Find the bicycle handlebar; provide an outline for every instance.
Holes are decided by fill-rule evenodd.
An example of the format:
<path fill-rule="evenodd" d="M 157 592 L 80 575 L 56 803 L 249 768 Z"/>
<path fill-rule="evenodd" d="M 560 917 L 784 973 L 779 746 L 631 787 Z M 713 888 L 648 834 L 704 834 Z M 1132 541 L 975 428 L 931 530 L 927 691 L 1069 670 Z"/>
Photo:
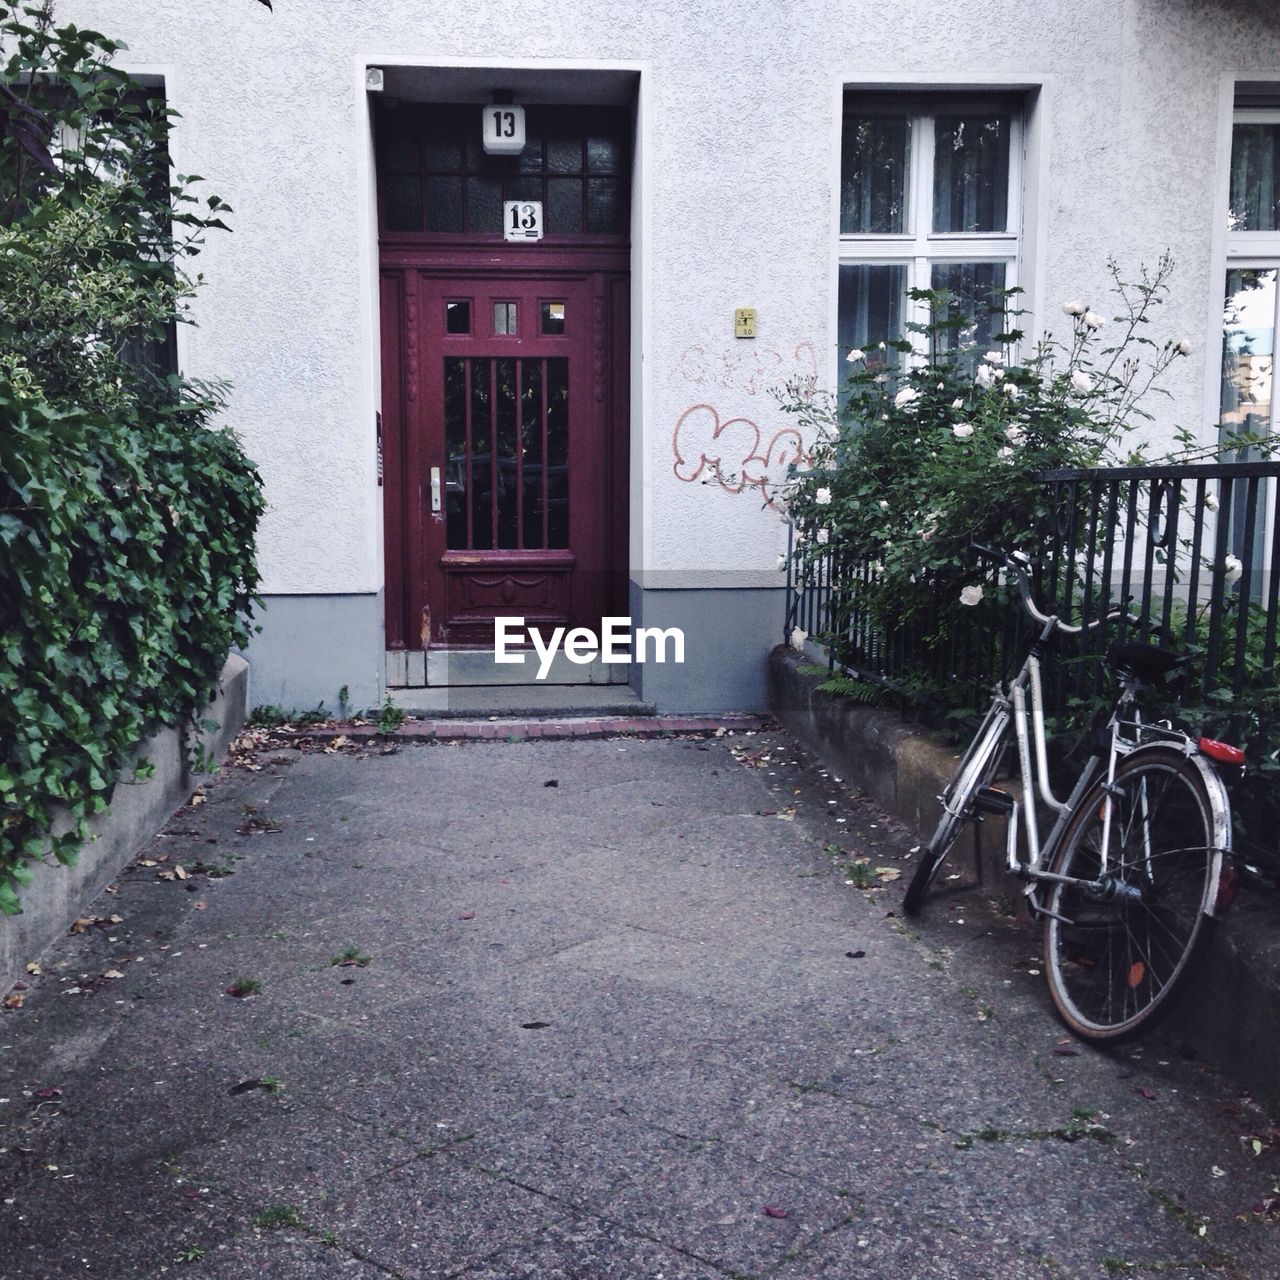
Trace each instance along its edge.
<path fill-rule="evenodd" d="M 1058 616 L 1044 613 L 1037 605 L 1032 595 L 1029 571 L 1030 562 L 1023 552 L 1006 553 L 972 541 L 968 544 L 970 551 L 983 558 L 1013 572 L 1016 576 L 1023 606 L 1033 619 L 1044 625 L 1053 625 L 1055 629 L 1073 635 L 1093 630 L 1107 622 L 1123 618 L 1138 622 L 1125 608 L 1118 606 L 1103 616 L 1087 624 L 1066 624 Z"/>

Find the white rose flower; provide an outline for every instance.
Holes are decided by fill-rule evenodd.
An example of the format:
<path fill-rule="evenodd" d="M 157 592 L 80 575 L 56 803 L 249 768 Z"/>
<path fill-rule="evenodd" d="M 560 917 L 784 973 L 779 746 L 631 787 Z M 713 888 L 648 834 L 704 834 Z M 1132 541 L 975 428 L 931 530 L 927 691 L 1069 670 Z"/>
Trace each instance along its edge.
<path fill-rule="evenodd" d="M 905 387 L 897 392 L 894 401 L 895 408 L 904 408 L 910 405 L 919 398 L 919 391 L 912 387 Z"/>
<path fill-rule="evenodd" d="M 1103 326 L 1105 322 L 1105 318 L 1096 312 L 1090 311 L 1086 311 L 1083 317 L 1084 324 L 1091 330 L 1096 330 Z"/>
<path fill-rule="evenodd" d="M 883 511 L 887 512 L 889 508 L 889 504 L 887 500 L 881 499 L 878 503 L 879 508 Z"/>
<path fill-rule="evenodd" d="M 960 594 L 960 601 L 963 605 L 972 607 L 977 605 L 983 598 L 984 593 L 982 585 L 971 585 L 963 588 Z"/>
<path fill-rule="evenodd" d="M 1007 461 L 1013 457 L 1014 451 L 1010 446 L 1002 446 L 997 452 L 997 457 Z"/>
<path fill-rule="evenodd" d="M 1075 317 L 1084 315 L 1088 309 L 1085 304 L 1077 300 L 1062 303 L 1062 309 L 1065 314 Z"/>
<path fill-rule="evenodd" d="M 967 439 L 973 435 L 975 429 L 973 425 L 968 423 L 957 423 L 952 428 L 953 435 L 957 438 L 962 439 Z"/>
<path fill-rule="evenodd" d="M 963 407 L 963 398 L 958 396 L 952 403 L 951 407 L 954 409 L 958 409 Z"/>
<path fill-rule="evenodd" d="M 849 351 L 845 357 L 848 362 L 856 362 L 865 359 L 865 352 L 857 347 Z"/>
<path fill-rule="evenodd" d="M 1187 339 L 1180 339 L 1173 344 L 1175 351 L 1179 354 L 1185 356 L 1189 355 L 1192 349 L 1191 345 Z"/>
<path fill-rule="evenodd" d="M 819 506 L 831 505 L 832 497 L 830 489 L 826 487 L 821 487 L 816 490 L 814 498 L 815 504 Z"/>
<path fill-rule="evenodd" d="M 995 365 L 1003 364 L 1004 357 L 1002 352 L 998 350 L 992 350 L 985 352 L 982 358 L 985 362 Z"/>
<path fill-rule="evenodd" d="M 882 340 L 878 344 L 878 349 L 884 351 L 882 350 L 886 350 L 886 342 Z"/>
<path fill-rule="evenodd" d="M 1020 396 L 1020 392 L 1018 386 L 1014 383 L 1005 382 L 1002 386 L 1003 393 L 1014 401 L 1018 400 Z"/>
<path fill-rule="evenodd" d="M 792 629 L 790 640 L 791 647 L 798 652 L 803 653 L 808 634 L 805 630 L 797 627 Z"/>
<path fill-rule="evenodd" d="M 829 529 L 825 527 L 817 529 L 816 536 L 816 542 L 820 545 L 827 545 L 829 541 Z"/>
<path fill-rule="evenodd" d="M 1206 510 L 1215 511 L 1219 509 L 1219 502 L 1217 496 L 1212 493 L 1206 493 L 1204 501 L 1204 506 Z"/>
<path fill-rule="evenodd" d="M 977 384 L 985 389 L 990 387 L 994 381 L 994 375 L 990 366 L 982 363 L 977 370 L 975 377 Z"/>
<path fill-rule="evenodd" d="M 1015 423 L 1007 427 L 1004 432 L 1005 437 L 1013 444 L 1019 443 L 1023 439 L 1025 432 L 1019 424 Z"/>
<path fill-rule="evenodd" d="M 998 367 L 993 369 L 994 378 L 1001 379 L 1005 377 L 1005 369 Z"/>
<path fill-rule="evenodd" d="M 1227 585 L 1235 584 L 1241 578 L 1243 571 L 1243 564 L 1235 555 L 1228 555 L 1223 562 L 1223 574 Z"/>
<path fill-rule="evenodd" d="M 1092 390 L 1092 382 L 1089 376 L 1083 371 L 1079 369 L 1074 369 L 1070 376 L 1070 382 L 1072 387 L 1077 391 L 1081 393 L 1086 393 Z"/>
<path fill-rule="evenodd" d="M 882 372 L 874 376 L 873 381 L 878 384 L 886 383 L 889 379 L 889 374 Z"/>

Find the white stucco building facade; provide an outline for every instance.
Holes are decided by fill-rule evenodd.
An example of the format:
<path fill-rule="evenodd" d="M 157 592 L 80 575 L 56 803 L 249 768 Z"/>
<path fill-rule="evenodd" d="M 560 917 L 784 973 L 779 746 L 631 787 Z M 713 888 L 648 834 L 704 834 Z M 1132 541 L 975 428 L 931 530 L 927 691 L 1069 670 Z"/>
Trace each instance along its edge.
<path fill-rule="evenodd" d="M 233 235 L 211 235 L 199 263 L 206 281 L 179 346 L 184 372 L 232 382 L 228 418 L 261 468 L 269 504 L 259 543 L 266 609 L 250 653 L 255 701 L 295 707 L 379 702 L 385 687 L 476 677 L 456 655 L 476 649 L 485 618 L 512 608 L 580 625 L 622 611 L 642 625 L 685 629 L 685 661 L 620 670 L 642 699 L 671 712 L 762 709 L 766 650 L 781 638 L 783 523 L 765 500 L 798 445 L 770 390 L 794 375 L 836 385 L 844 347 L 901 321 L 906 286 L 946 280 L 1020 285 L 1028 332 L 1062 323 L 1061 300 L 1104 298 L 1108 255 L 1130 270 L 1168 250 L 1177 264 L 1162 322 L 1193 349 L 1177 366 L 1156 432 L 1179 422 L 1213 440 L 1222 406 L 1223 304 L 1229 271 L 1280 265 L 1272 163 L 1280 114 L 1280 12 L 1268 1 L 1096 0 L 992 5 L 981 0 L 637 5 L 606 0 L 504 0 L 468 5 L 277 0 L 273 12 L 249 0 L 60 0 L 59 15 L 127 42 L 122 66 L 158 79 L 181 117 L 172 142 L 176 170 L 201 175 L 232 207 Z M 495 164 L 478 147 L 485 103 L 523 105 L 531 137 L 524 154 Z M 507 242 L 490 216 L 500 197 L 540 204 L 546 233 L 538 243 Z M 1229 228 L 1233 176 L 1257 197 L 1254 220 Z M 1274 329 L 1275 275 L 1253 290 L 1273 309 L 1250 330 Z M 736 337 L 737 311 L 755 310 L 755 337 Z M 1254 404 L 1270 417 L 1269 367 Z M 1254 148 L 1245 181 L 1240 138 Z"/>

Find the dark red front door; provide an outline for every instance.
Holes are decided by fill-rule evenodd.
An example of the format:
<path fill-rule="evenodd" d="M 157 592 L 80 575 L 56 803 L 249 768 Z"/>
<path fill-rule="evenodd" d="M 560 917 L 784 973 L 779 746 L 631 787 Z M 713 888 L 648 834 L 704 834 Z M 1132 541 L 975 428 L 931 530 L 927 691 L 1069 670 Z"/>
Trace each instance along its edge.
<path fill-rule="evenodd" d="M 626 279 L 605 273 L 538 268 L 477 271 L 408 267 L 383 273 L 384 411 L 387 415 L 388 633 L 391 646 L 492 647 L 495 616 L 521 616 L 541 628 L 586 626 L 596 630 L 605 614 L 625 612 L 623 536 L 625 438 L 617 429 L 624 422 Z"/>

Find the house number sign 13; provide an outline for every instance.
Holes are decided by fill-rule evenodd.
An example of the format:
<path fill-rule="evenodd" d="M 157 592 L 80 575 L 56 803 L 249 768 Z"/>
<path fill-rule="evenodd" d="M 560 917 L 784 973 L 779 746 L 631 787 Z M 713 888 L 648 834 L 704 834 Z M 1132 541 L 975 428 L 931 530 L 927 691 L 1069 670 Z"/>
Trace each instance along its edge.
<path fill-rule="evenodd" d="M 539 241 L 543 234 L 543 206 L 541 201 L 506 201 L 503 205 L 503 215 L 504 237 L 505 241 Z"/>
<path fill-rule="evenodd" d="M 482 115 L 483 127 L 482 140 L 485 153 L 506 155 L 521 154 L 526 144 L 525 122 L 525 112 L 523 107 L 510 104 L 491 103 L 484 106 Z"/>

